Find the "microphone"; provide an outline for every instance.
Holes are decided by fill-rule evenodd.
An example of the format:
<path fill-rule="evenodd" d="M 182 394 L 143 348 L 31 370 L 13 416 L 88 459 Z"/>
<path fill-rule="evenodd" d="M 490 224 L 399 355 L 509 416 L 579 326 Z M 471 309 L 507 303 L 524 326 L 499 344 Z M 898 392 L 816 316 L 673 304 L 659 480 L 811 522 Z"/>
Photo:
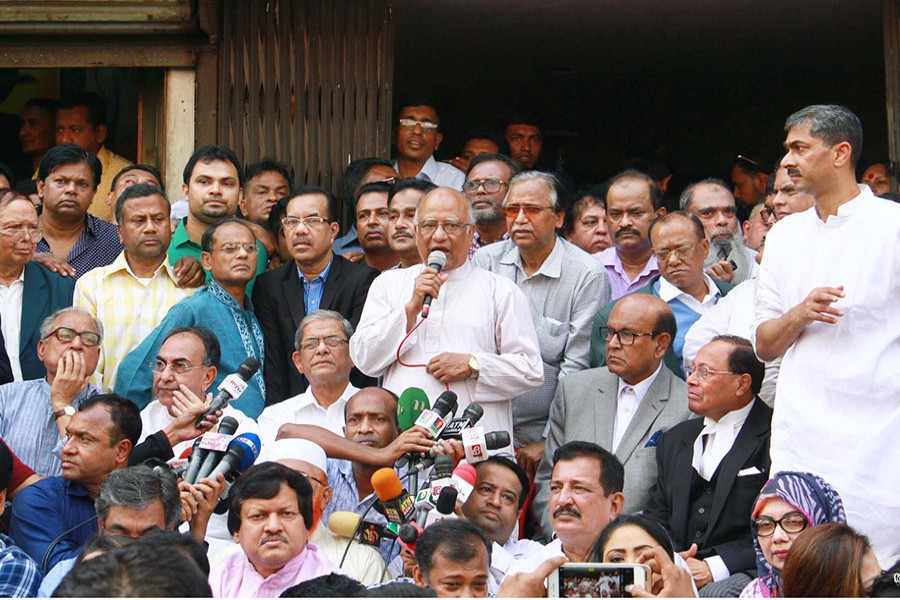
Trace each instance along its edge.
<path fill-rule="evenodd" d="M 423 410 L 415 424 L 425 428 L 434 438 L 438 437 L 445 427 L 449 419 L 455 412 L 457 408 L 457 395 L 451 391 L 444 391 L 435 401 L 434 406 L 430 409 Z M 424 456 L 417 453 L 407 453 L 398 460 L 394 467 L 398 470 Z"/>
<path fill-rule="evenodd" d="M 198 437 L 193 446 L 186 448 L 182 453 L 178 459 L 174 459 L 169 462 L 169 466 L 172 468 L 173 474 L 178 478 L 182 478 L 187 469 L 189 462 L 189 458 L 194 450 L 194 446 L 198 445 L 200 441 Z"/>
<path fill-rule="evenodd" d="M 462 503 L 466 502 L 474 489 L 477 476 L 476 470 L 471 464 L 465 463 L 461 463 L 454 469 L 452 478 L 454 485 L 458 491 L 458 500 Z"/>
<path fill-rule="evenodd" d="M 435 269 L 439 274 L 447 261 L 447 257 L 445 253 L 439 250 L 434 250 L 429 254 L 426 262 L 428 267 Z M 424 301 L 421 316 L 423 319 L 428 317 L 433 298 L 430 294 L 426 294 Z"/>
<path fill-rule="evenodd" d="M 215 441 L 219 444 L 224 445 L 231 442 L 230 436 L 233 435 L 239 426 L 238 422 L 234 417 L 226 416 L 221 420 L 216 434 L 205 434 L 200 440 L 206 439 L 212 441 L 215 437 Z M 223 450 L 210 449 L 210 452 L 206 456 L 194 480 L 188 483 L 193 483 L 209 475 L 223 457 L 227 447 Z M 225 440 L 222 436 L 229 436 L 229 439 Z M 201 445 L 207 445 L 202 440 Z"/>
<path fill-rule="evenodd" d="M 444 487 L 452 487 L 453 484 L 452 477 L 454 467 L 452 457 L 445 455 L 439 455 L 434 460 L 434 467 L 431 474 L 429 485 L 431 489 L 432 498 L 437 498 Z"/>
<path fill-rule="evenodd" d="M 441 520 L 454 517 L 454 511 L 458 497 L 458 491 L 452 486 L 443 487 L 435 504 L 437 512 L 443 516 Z"/>
<path fill-rule="evenodd" d="M 398 422 L 399 428 L 403 431 L 410 429 L 415 423 L 424 410 L 428 410 L 431 406 L 426 393 L 420 388 L 411 387 L 403 391 L 400 396 L 398 402 Z"/>
<path fill-rule="evenodd" d="M 328 528 L 334 535 L 347 538 L 355 538 L 357 531 L 362 519 L 361 515 L 347 511 L 336 511 L 329 516 L 328 524 Z"/>
<path fill-rule="evenodd" d="M 440 435 L 440 439 L 454 439 L 461 440 L 461 434 L 462 430 L 474 427 L 484 414 L 484 409 L 478 403 L 471 403 L 465 409 L 460 417 L 452 419 L 446 426 Z"/>
<path fill-rule="evenodd" d="M 471 464 L 488 459 L 487 451 L 492 450 L 496 450 L 507 447 L 511 442 L 509 433 L 505 431 L 496 431 L 485 434 L 482 427 L 473 427 L 462 431 L 462 442 L 466 456 L 467 462 Z"/>
<path fill-rule="evenodd" d="M 228 446 L 228 450 L 209 475 L 209 478 L 215 480 L 220 474 L 229 479 L 235 479 L 244 471 L 253 465 L 259 455 L 261 444 L 259 437 L 253 433 L 244 433 L 233 440 Z"/>
<path fill-rule="evenodd" d="M 411 522 L 400 527 L 398 538 L 402 546 L 412 553 L 415 553 L 416 542 L 424 530 L 423 527 L 414 521 Z"/>
<path fill-rule="evenodd" d="M 195 424 L 196 428 L 200 429 L 203 422 L 206 418 L 212 415 L 217 411 L 225 408 L 231 400 L 238 398 L 247 389 L 247 383 L 254 375 L 258 370 L 260 366 L 260 362 L 254 357 L 248 357 L 238 368 L 237 372 L 226 377 L 218 387 L 218 393 L 213 399 L 207 411 L 199 417 Z"/>
<path fill-rule="evenodd" d="M 390 468 L 381 468 L 372 475 L 371 483 L 376 495 L 382 504 L 385 515 L 388 521 L 402 525 L 413 519 L 415 508 L 412 499 L 404 489 L 396 472 Z"/>
<path fill-rule="evenodd" d="M 201 447 L 202 436 L 196 439 L 192 446 L 192 452 L 184 476 L 183 480 L 188 483 L 194 483 L 204 460 L 209 451 Z"/>

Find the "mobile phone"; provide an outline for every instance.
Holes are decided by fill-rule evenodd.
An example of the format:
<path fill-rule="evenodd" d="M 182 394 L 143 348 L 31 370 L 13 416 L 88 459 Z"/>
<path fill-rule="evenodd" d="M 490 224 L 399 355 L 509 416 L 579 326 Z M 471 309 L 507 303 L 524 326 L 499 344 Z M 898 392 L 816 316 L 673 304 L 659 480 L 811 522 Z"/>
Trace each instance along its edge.
<path fill-rule="evenodd" d="M 639 564 L 611 563 L 566 563 L 558 568 L 549 578 L 548 597 L 555 598 L 587 597 L 600 598 L 632 597 L 625 590 L 626 585 L 634 585 L 649 590 L 650 570 L 648 566 Z"/>

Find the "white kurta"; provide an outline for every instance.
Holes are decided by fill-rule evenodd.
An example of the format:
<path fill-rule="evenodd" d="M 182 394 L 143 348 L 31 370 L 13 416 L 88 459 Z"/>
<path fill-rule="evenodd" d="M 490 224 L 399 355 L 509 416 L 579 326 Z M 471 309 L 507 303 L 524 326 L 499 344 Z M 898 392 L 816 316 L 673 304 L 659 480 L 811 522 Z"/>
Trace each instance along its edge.
<path fill-rule="evenodd" d="M 843 499 L 849 523 L 869 537 L 880 560 L 900 553 L 900 476 L 897 434 L 900 429 L 900 205 L 874 197 L 867 187 L 861 186 L 861 195 L 839 207 L 838 214 L 822 222 L 813 208 L 778 222 L 769 233 L 757 288 L 757 306 L 755 330 L 762 322 L 779 317 L 798 304 L 816 287 L 844 285 L 845 297 L 831 305 L 845 312 L 836 324 L 811 323 L 783 356 L 776 392 L 771 439 L 772 474 L 783 470 L 806 471 L 818 474 L 835 487 Z"/>
<path fill-rule="evenodd" d="M 150 435 L 167 427 L 173 420 L 166 407 L 161 404 L 158 400 L 154 400 L 140 412 L 142 423 L 142 431 L 139 443 L 143 441 Z M 236 434 L 248 433 L 260 434 L 257 422 L 240 411 L 228 404 L 223 411 L 223 418 L 229 416 L 236 419 L 239 425 Z M 180 457 L 183 452 L 194 444 L 194 440 L 188 440 L 175 445 L 173 451 L 175 458 Z"/>
<path fill-rule="evenodd" d="M 326 429 L 339 436 L 344 437 L 343 429 L 345 424 L 344 411 L 347 402 L 359 389 L 348 383 L 339 399 L 326 409 L 319 405 L 310 387 L 303 393 L 265 408 L 258 418 L 258 422 L 262 444 L 268 445 L 275 442 L 279 428 L 286 423 L 315 425 Z"/>
<path fill-rule="evenodd" d="M 441 352 L 454 352 L 474 355 L 479 363 L 480 377 L 451 382 L 450 389 L 458 395 L 458 416 L 473 401 L 484 407 L 484 415 L 479 424 L 487 431 L 503 430 L 512 433 L 512 408 L 510 399 L 537 388 L 543 380 L 543 366 L 528 302 L 519 288 L 510 280 L 467 263 L 450 272 L 431 308 L 429 317 L 403 344 L 400 357 L 404 363 L 422 365 Z M 425 267 L 415 266 L 410 268 L 383 272 L 372 284 L 357 329 L 350 342 L 350 355 L 355 365 L 369 376 L 384 376 L 384 387 L 399 395 L 408 387 L 418 387 L 424 390 L 432 403 L 445 389 L 444 385 L 429 374 L 424 367 L 404 367 L 397 362 L 397 350 L 407 333 L 405 305 L 412 296 L 415 279 Z"/>

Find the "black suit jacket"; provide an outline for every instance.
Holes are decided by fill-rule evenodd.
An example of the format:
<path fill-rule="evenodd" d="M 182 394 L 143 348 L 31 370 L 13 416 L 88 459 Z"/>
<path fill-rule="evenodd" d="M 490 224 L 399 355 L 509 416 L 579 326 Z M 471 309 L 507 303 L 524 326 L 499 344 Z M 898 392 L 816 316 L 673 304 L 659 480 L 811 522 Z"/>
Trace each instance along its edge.
<path fill-rule="evenodd" d="M 693 476 L 693 444 L 703 428 L 703 418 L 692 419 L 675 426 L 662 435 L 657 449 L 658 479 L 650 491 L 650 497 L 643 514 L 658 522 L 668 530 L 678 551 L 684 551 L 696 542 L 699 548 L 697 559 L 719 554 L 732 574 L 739 572 L 755 573 L 756 563 L 750 525 L 750 515 L 757 495 L 768 478 L 770 463 L 769 450 L 772 410 L 757 398 L 731 449 L 719 465 L 707 529 L 698 540 L 688 530 L 688 520 L 691 507 L 690 495 Z M 748 469 L 760 472 L 738 476 L 739 472 Z"/>
<path fill-rule="evenodd" d="M 257 278 L 253 294 L 254 309 L 265 338 L 264 376 L 266 384 L 266 405 L 272 405 L 307 390 L 308 382 L 295 368 L 291 358 L 294 351 L 294 337 L 301 321 L 306 316 L 304 290 L 295 262 L 291 261 L 274 271 L 262 274 Z M 348 319 L 355 328 L 358 323 L 370 285 L 379 272 L 361 263 L 353 263 L 339 256 L 335 256 L 324 287 L 320 308 L 338 312 Z M 374 384 L 374 380 L 354 370 L 350 380 L 358 387 Z"/>

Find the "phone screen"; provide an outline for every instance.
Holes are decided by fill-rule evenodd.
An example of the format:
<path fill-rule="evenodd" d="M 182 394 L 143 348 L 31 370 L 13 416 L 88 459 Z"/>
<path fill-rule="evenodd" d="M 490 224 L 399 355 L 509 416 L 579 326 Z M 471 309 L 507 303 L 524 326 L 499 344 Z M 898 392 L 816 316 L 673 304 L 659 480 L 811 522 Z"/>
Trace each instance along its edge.
<path fill-rule="evenodd" d="M 570 598 L 579 597 L 604 598 L 632 597 L 624 590 L 626 586 L 634 583 L 634 571 L 632 567 L 591 566 L 563 566 L 558 571 L 558 583 L 559 597 Z"/>

